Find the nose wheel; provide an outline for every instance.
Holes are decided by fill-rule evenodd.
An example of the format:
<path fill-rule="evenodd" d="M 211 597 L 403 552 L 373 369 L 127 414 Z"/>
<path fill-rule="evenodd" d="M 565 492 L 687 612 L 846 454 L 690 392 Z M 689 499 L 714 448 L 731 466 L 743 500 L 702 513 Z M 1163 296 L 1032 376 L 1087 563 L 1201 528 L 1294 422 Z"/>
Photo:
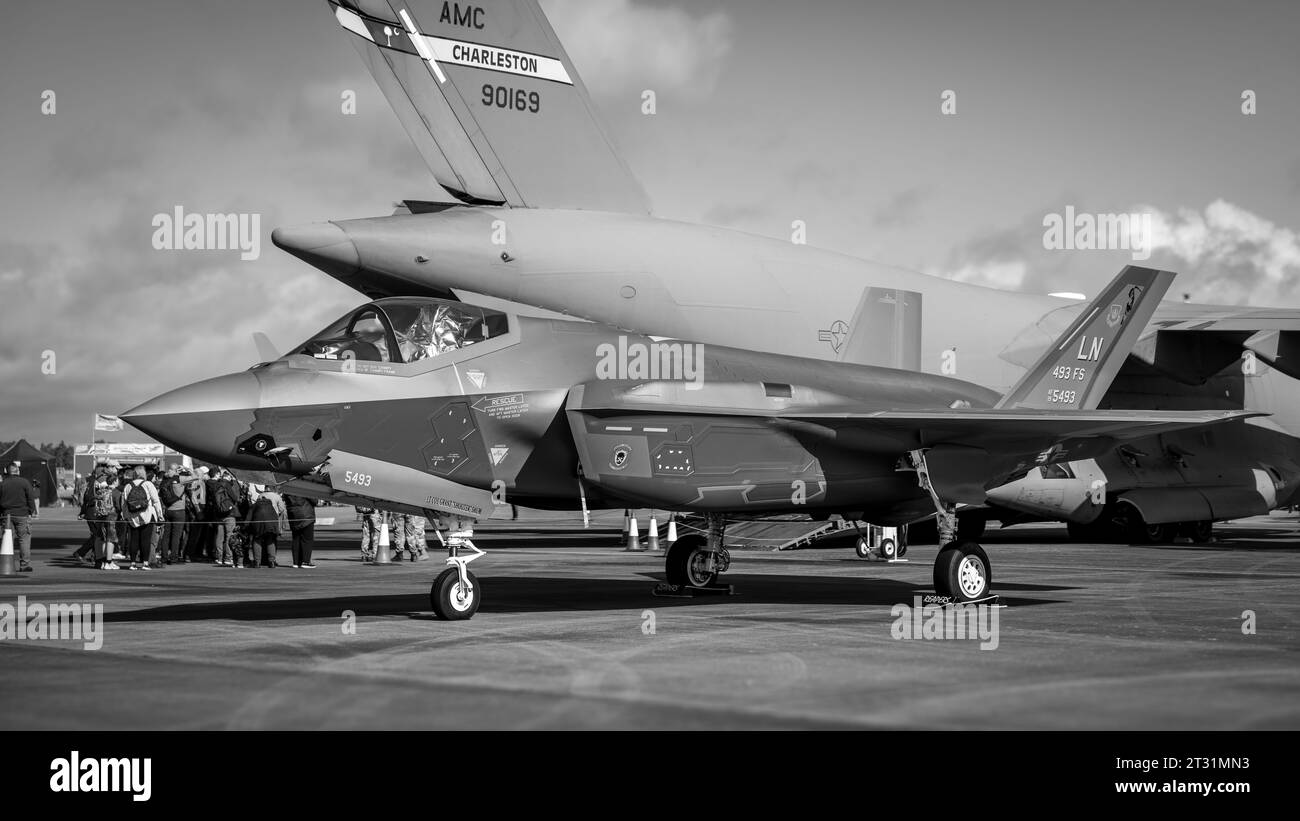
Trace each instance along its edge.
<path fill-rule="evenodd" d="M 472 543 L 472 524 L 462 520 L 455 523 L 457 529 L 453 530 L 444 538 L 440 529 L 435 531 L 448 550 L 447 568 L 436 577 L 430 590 L 430 605 L 436 616 L 443 620 L 468 620 L 478 611 L 482 598 L 482 591 L 476 576 L 468 568 L 468 563 L 486 554 Z M 468 551 L 468 555 L 462 555 L 462 551 Z"/>
<path fill-rule="evenodd" d="M 465 620 L 470 618 L 477 612 L 481 598 L 477 577 L 467 570 L 468 585 L 462 584 L 459 570 L 454 567 L 449 567 L 436 577 L 430 592 L 431 607 L 438 618 L 445 620 Z"/>

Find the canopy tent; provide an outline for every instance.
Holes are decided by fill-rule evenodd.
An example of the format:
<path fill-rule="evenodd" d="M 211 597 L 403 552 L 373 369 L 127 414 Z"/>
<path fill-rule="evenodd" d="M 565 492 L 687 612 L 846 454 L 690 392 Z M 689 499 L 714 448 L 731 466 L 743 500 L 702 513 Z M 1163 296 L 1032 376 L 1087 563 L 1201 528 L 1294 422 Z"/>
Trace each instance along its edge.
<path fill-rule="evenodd" d="M 19 440 L 0 456 L 0 471 L 6 471 L 10 464 L 16 462 L 20 464 L 20 475 L 32 482 L 38 489 L 38 497 L 43 508 L 57 503 L 58 497 L 57 467 L 54 457 L 37 449 L 25 440 Z"/>

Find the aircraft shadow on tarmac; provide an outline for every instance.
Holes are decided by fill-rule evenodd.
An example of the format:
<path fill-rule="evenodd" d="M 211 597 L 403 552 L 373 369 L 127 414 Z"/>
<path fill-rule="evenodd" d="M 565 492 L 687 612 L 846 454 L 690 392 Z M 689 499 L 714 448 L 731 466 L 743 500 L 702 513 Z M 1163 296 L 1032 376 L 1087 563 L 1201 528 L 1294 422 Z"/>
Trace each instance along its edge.
<path fill-rule="evenodd" d="M 608 580 L 584 578 L 488 577 L 482 580 L 485 597 L 479 613 L 531 613 L 612 610 L 637 610 L 649 607 L 716 606 L 731 603 L 787 605 L 818 605 L 889 608 L 897 604 L 913 604 L 913 598 L 933 591 L 927 586 L 889 580 L 729 575 L 726 579 L 737 587 L 735 598 L 720 594 L 688 598 L 654 597 L 651 593 L 659 577 L 647 574 L 645 581 Z M 427 594 L 414 593 L 227 601 L 159 606 L 104 614 L 107 622 L 154 622 L 226 619 L 241 621 L 266 621 L 321 618 L 337 620 L 343 610 L 352 610 L 359 616 L 407 616 L 418 619 L 434 619 Z M 1009 606 L 1022 606 L 1067 603 L 1063 599 L 1030 598 L 1003 595 L 1001 602 Z M 1071 589 L 1053 586 L 1007 584 L 994 589 L 1002 592 L 1016 590 L 1024 593 Z"/>

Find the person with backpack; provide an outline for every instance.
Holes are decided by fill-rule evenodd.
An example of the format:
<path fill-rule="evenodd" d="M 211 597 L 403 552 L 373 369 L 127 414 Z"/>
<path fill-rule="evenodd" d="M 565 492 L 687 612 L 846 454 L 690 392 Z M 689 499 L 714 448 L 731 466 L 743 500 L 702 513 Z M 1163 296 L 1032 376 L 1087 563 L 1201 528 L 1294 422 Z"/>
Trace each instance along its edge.
<path fill-rule="evenodd" d="M 84 564 L 88 561 L 93 564 L 98 540 L 98 528 L 94 514 L 94 477 L 88 482 L 78 475 L 77 488 L 74 497 L 80 508 L 78 517 L 86 522 L 89 531 L 89 535 L 79 548 L 72 554 L 72 558 L 80 564 Z"/>
<path fill-rule="evenodd" d="M 274 568 L 278 566 L 276 559 L 276 543 L 278 536 L 287 529 L 287 515 L 283 500 L 279 494 L 261 485 L 251 485 L 249 489 L 251 504 L 245 522 L 246 532 L 249 539 L 249 549 L 248 566 Z"/>
<path fill-rule="evenodd" d="M 312 556 L 314 541 L 314 527 L 316 519 L 316 506 L 313 500 L 300 496 L 285 494 L 283 498 L 288 517 L 291 536 L 291 545 L 294 568 L 313 569 Z"/>
<path fill-rule="evenodd" d="M 120 569 L 113 558 L 120 542 L 117 537 L 118 513 L 121 506 L 121 497 L 116 487 L 116 478 L 109 469 L 95 473 L 86 490 L 83 500 L 83 515 L 95 533 L 94 549 L 97 569 L 113 571 Z"/>
<path fill-rule="evenodd" d="M 126 555 L 130 563 L 129 570 L 150 570 L 150 553 L 155 523 L 163 519 L 163 508 L 156 489 L 147 478 L 144 466 L 139 465 L 134 468 L 133 476 L 123 489 L 121 514 L 127 528 Z"/>
<path fill-rule="evenodd" d="M 195 472 L 192 482 L 187 485 L 186 500 L 186 507 L 189 524 L 185 542 L 185 550 L 181 562 L 201 560 L 209 542 L 210 536 L 207 513 L 208 502 L 206 491 L 208 468 L 200 466 Z"/>
<path fill-rule="evenodd" d="M 222 470 L 217 478 L 209 481 L 208 486 L 210 508 L 213 512 L 213 539 L 214 563 L 218 566 L 233 567 L 238 566 L 241 558 L 234 554 L 232 540 L 240 515 L 240 491 L 238 483 L 227 470 Z"/>
<path fill-rule="evenodd" d="M 186 492 L 186 480 L 174 465 L 167 469 L 159 489 L 159 496 L 164 512 L 164 521 L 161 545 L 161 560 L 164 565 L 170 565 L 183 559 L 183 539 L 188 523 Z"/>

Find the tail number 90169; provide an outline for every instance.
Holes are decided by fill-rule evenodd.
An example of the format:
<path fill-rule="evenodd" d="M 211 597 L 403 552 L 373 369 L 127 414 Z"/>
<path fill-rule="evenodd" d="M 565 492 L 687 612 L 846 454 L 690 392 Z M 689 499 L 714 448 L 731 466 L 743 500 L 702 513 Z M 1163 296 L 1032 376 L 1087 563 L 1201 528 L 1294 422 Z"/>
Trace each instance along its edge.
<path fill-rule="evenodd" d="M 489 84 L 483 84 L 481 103 L 486 106 L 494 106 L 505 109 L 538 113 L 540 109 L 540 95 L 537 91 L 529 92 L 522 89 L 517 89 Z"/>
<path fill-rule="evenodd" d="M 352 484 L 361 487 L 370 487 L 373 477 L 373 475 L 349 471 L 345 471 L 344 479 L 345 483 Z"/>

